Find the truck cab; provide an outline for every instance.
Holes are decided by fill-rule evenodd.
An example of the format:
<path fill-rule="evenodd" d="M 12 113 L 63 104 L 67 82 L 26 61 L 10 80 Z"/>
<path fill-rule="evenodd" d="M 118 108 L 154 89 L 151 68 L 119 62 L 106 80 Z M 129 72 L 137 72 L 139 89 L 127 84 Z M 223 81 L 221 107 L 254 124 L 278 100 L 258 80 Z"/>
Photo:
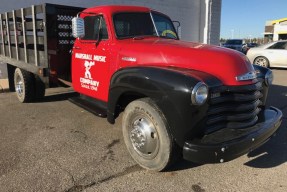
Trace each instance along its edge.
<path fill-rule="evenodd" d="M 139 65 L 154 65 L 162 63 L 159 57 L 145 54 L 143 49 L 150 47 L 149 44 L 160 40 L 159 37 L 166 39 L 178 39 L 174 26 L 170 19 L 163 14 L 156 12 L 144 7 L 114 6 L 105 6 L 87 9 L 80 15 L 85 23 L 84 28 L 85 33 L 82 38 L 77 39 L 73 48 L 72 63 L 73 88 L 78 92 L 98 99 L 107 103 L 110 84 L 110 80 L 113 74 L 120 68 Z M 139 43 L 145 42 L 145 45 L 136 45 Z M 146 55 L 145 59 L 141 58 Z M 154 25 L 158 27 L 156 29 Z M 141 52 L 143 54 L 137 54 Z"/>

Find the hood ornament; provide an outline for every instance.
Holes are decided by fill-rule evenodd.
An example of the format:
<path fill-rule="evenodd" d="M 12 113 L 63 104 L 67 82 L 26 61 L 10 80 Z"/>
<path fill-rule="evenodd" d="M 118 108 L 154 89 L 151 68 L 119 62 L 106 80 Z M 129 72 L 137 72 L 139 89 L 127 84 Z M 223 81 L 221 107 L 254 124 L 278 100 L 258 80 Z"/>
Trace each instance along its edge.
<path fill-rule="evenodd" d="M 252 80 L 257 78 L 257 74 L 256 71 L 252 71 L 250 72 L 249 72 L 245 74 L 238 76 L 236 78 L 237 81 L 241 81 Z"/>

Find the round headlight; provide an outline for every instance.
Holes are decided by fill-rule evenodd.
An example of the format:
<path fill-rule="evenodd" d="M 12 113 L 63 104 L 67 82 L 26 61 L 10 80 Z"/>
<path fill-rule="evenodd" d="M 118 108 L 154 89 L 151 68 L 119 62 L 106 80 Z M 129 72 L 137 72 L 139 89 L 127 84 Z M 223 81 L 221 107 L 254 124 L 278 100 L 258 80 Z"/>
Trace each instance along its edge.
<path fill-rule="evenodd" d="M 207 85 L 202 82 L 198 82 L 200 83 L 197 83 L 194 87 L 192 91 L 191 100 L 192 100 L 192 104 L 197 105 L 201 105 L 205 103 L 207 99 L 208 95 L 208 89 Z"/>
<path fill-rule="evenodd" d="M 265 82 L 267 86 L 271 85 L 273 81 L 273 74 L 271 70 L 267 70 L 269 71 L 265 74 Z"/>

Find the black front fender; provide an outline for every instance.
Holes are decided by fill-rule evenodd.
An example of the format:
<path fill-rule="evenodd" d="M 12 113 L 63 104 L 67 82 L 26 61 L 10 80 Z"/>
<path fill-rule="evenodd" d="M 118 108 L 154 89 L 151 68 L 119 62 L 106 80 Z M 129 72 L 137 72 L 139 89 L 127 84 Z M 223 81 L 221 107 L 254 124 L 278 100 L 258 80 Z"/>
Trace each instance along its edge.
<path fill-rule="evenodd" d="M 119 105 L 119 101 L 126 95 L 137 95 L 138 98 L 145 97 L 149 97 L 153 99 L 162 111 L 169 125 L 170 132 L 179 146 L 183 146 L 185 139 L 187 133 L 195 132 L 197 131 L 192 129 L 202 121 L 201 117 L 205 115 L 207 109 L 207 105 L 200 106 L 193 106 L 191 102 L 191 93 L 192 89 L 198 82 L 202 81 L 211 86 L 218 85 L 219 81 L 215 78 L 208 74 L 196 71 L 175 68 L 157 67 L 133 67 L 129 68 L 125 68 L 118 71 L 114 74 L 111 80 L 109 93 L 108 112 L 108 121 L 113 123 L 117 115 L 117 106 Z M 128 100 L 127 103 L 133 100 Z"/>

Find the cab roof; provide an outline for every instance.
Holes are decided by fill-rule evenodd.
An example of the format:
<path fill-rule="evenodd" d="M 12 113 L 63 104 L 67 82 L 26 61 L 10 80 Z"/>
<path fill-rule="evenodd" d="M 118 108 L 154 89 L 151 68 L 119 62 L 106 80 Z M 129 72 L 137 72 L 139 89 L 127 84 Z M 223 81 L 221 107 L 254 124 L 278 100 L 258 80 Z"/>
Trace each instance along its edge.
<path fill-rule="evenodd" d="M 83 12 L 98 13 L 103 13 L 107 14 L 112 15 L 115 13 L 120 12 L 150 12 L 151 10 L 150 8 L 139 6 L 131 6 L 113 5 L 105 5 L 103 6 L 98 6 L 90 8 L 85 9 Z"/>

